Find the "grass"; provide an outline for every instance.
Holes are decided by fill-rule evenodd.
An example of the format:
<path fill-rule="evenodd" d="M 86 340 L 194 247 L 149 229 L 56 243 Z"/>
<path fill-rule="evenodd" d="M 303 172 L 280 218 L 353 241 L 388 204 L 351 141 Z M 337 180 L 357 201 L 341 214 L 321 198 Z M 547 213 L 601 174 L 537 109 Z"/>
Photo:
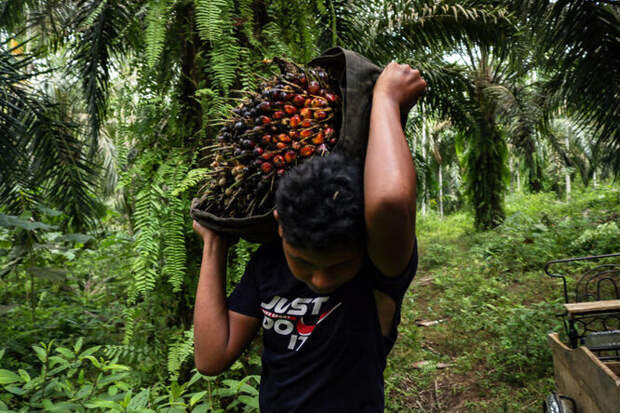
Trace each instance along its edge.
<path fill-rule="evenodd" d="M 553 194 L 513 194 L 506 199 L 506 223 L 491 231 L 475 233 L 471 214 L 463 212 L 442 218 L 434 214 L 418 217 L 417 228 L 420 262 L 417 275 L 404 300 L 398 341 L 388 359 L 386 371 L 386 412 L 540 412 L 543 398 L 554 388 L 552 359 L 546 340 L 548 331 L 561 331 L 561 320 L 554 315 L 560 312 L 561 284 L 545 275 L 542 270 L 544 263 L 551 259 L 618 252 L 620 248 L 619 214 L 620 187 L 610 186 L 574 193 L 572 202 L 557 200 Z M 415 324 L 420 320 L 443 320 L 434 326 L 422 327 Z M 421 367 L 414 364 L 421 361 L 429 361 Z"/>

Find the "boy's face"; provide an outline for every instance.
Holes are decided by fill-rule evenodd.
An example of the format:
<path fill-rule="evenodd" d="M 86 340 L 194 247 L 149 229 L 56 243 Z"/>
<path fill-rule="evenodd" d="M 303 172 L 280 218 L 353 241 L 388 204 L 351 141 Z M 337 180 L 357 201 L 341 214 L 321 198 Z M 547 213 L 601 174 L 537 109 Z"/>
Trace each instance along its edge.
<path fill-rule="evenodd" d="M 354 278 L 359 271 L 363 263 L 364 249 L 363 243 L 355 243 L 335 246 L 326 250 L 319 251 L 305 248 L 297 248 L 289 244 L 284 237 L 280 226 L 279 233 L 282 240 L 283 250 L 290 270 L 295 277 L 306 284 L 310 289 L 319 294 L 330 294 L 342 285 Z"/>

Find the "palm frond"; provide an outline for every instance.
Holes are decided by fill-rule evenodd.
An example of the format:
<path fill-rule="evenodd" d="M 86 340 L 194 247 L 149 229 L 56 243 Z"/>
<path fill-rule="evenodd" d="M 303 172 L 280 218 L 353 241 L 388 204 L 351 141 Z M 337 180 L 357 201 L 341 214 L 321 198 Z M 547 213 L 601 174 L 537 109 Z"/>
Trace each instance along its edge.
<path fill-rule="evenodd" d="M 122 55 L 129 46 L 123 34 L 131 24 L 133 19 L 132 10 L 126 2 L 115 0 L 103 0 L 95 1 L 81 0 L 78 4 L 78 11 L 73 23 L 78 36 L 77 45 L 77 51 L 73 59 L 74 64 L 78 71 L 82 81 L 82 87 L 90 119 L 90 135 L 91 139 L 88 157 L 92 158 L 96 149 L 102 122 L 105 117 L 110 70 L 114 67 L 113 55 Z"/>

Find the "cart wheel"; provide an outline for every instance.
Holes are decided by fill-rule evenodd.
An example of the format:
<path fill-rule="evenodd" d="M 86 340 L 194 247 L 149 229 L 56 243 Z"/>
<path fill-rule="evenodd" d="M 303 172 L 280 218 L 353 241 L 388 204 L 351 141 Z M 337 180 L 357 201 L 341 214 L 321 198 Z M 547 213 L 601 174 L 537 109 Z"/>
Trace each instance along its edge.
<path fill-rule="evenodd" d="M 548 396 L 543 403 L 543 412 L 548 413 L 578 413 L 576 408 L 575 401 L 571 398 L 566 396 L 560 395 L 554 392 Z"/>

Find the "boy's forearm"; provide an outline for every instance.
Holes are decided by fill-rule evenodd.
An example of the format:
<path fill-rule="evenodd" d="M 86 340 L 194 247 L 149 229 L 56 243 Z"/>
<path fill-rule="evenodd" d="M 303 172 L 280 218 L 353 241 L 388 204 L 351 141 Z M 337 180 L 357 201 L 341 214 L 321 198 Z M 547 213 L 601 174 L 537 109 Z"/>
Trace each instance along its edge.
<path fill-rule="evenodd" d="M 375 212 L 388 208 L 401 208 L 403 213 L 414 213 L 416 192 L 415 171 L 413 160 L 400 122 L 400 109 L 399 104 L 383 94 L 374 94 L 370 122 L 369 138 L 366 156 L 364 175 L 364 191 L 367 214 L 373 216 Z"/>
<path fill-rule="evenodd" d="M 199 371 L 208 374 L 216 374 L 226 367 L 226 357 L 229 333 L 229 323 L 225 292 L 225 285 L 227 246 L 221 239 L 205 240 L 199 281 L 196 296 L 194 317 L 195 362 Z"/>

